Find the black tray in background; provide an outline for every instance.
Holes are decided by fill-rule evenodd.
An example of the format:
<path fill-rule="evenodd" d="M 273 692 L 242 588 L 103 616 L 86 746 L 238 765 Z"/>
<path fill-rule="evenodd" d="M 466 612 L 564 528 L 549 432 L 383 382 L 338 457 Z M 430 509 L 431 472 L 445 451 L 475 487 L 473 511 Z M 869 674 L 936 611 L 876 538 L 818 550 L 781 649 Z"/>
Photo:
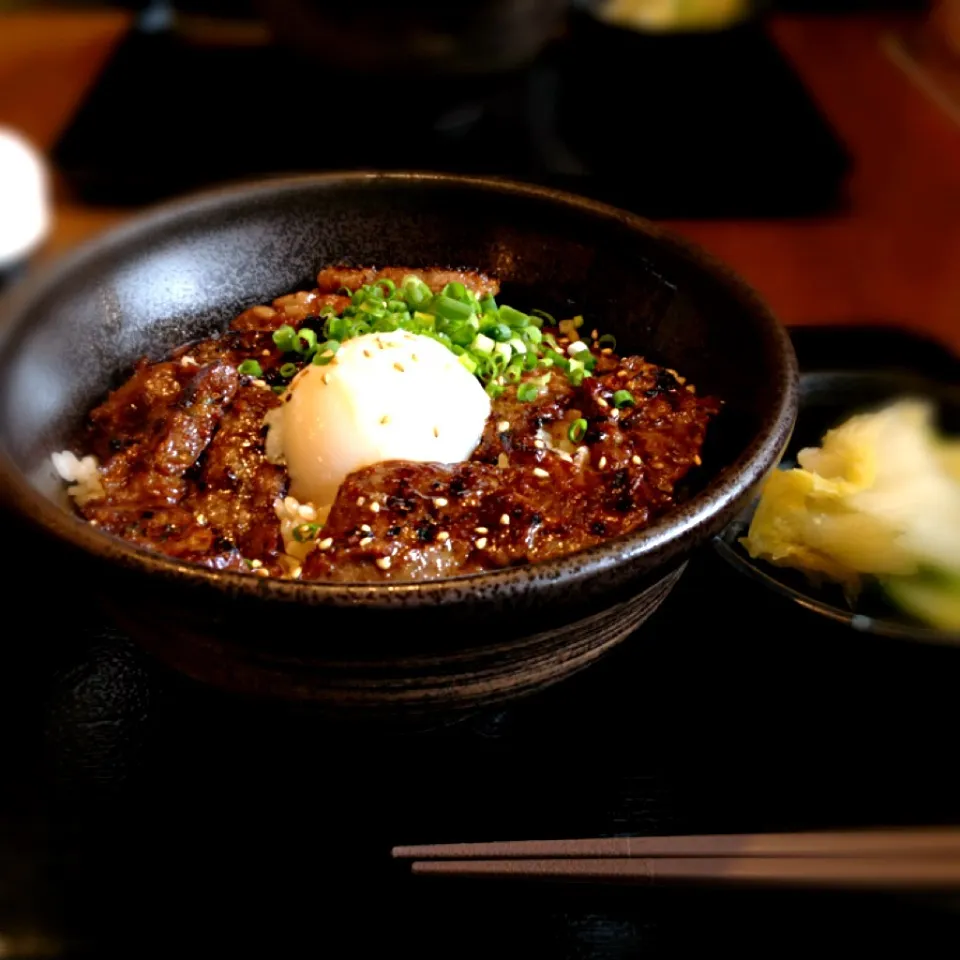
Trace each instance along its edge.
<path fill-rule="evenodd" d="M 139 204 L 212 183 L 279 173 L 359 168 L 422 169 L 508 176 L 572 189 L 656 217 L 761 216 L 807 215 L 836 207 L 848 164 L 845 151 L 794 73 L 757 23 L 715 35 L 647 37 L 602 25 L 583 15 L 573 17 L 568 36 L 548 49 L 532 68 L 500 77 L 420 80 L 394 72 L 387 81 L 323 69 L 322 57 L 307 62 L 280 48 L 211 49 L 192 46 L 171 33 L 133 29 L 121 44 L 55 149 L 55 160 L 76 192 L 89 202 Z"/>
<path fill-rule="evenodd" d="M 614 834 L 756 831 L 887 824 L 960 823 L 960 788 L 955 773 L 959 650 L 919 646 L 851 633 L 814 619 L 749 584 L 706 550 L 694 558 L 673 595 L 639 633 L 592 669 L 550 691 L 444 730 L 403 736 L 352 736 L 308 713 L 242 701 L 194 685 L 155 666 L 93 613 L 36 590 L 36 573 L 23 572 L 7 584 L 31 625 L 6 628 L 0 656 L 0 931 L 9 944 L 40 936 L 49 956 L 146 957 L 258 950 L 266 955 L 468 957 L 611 958 L 701 955 L 781 956 L 785 948 L 811 955 L 849 950 L 861 957 L 881 948 L 915 958 L 956 953 L 960 918 L 949 901 L 876 895 L 428 881 L 410 876 L 387 856 L 393 843 Z M 806 367 L 836 367 L 847 351 L 878 364 L 955 377 L 957 360 L 908 334 L 869 329 L 795 331 Z"/>

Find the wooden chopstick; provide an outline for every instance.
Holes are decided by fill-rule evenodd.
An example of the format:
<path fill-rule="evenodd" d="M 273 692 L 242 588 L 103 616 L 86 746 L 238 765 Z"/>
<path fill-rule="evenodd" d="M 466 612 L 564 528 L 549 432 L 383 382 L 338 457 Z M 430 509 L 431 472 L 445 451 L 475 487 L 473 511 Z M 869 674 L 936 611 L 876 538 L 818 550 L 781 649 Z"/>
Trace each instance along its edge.
<path fill-rule="evenodd" d="M 394 847 L 392 855 L 397 858 L 419 860 L 469 860 L 619 858 L 625 859 L 659 857 L 669 858 L 834 857 L 894 857 L 935 858 L 960 857 L 960 828 L 950 827 L 919 828 L 735 835 L 710 835 L 594 838 L 545 841 L 512 841 L 444 844 Z"/>
<path fill-rule="evenodd" d="M 960 890 L 960 859 L 953 857 L 772 857 L 753 856 L 745 857 L 617 858 L 468 860 L 415 861 L 411 867 L 415 874 L 484 878 L 536 879 L 644 884 L 683 883 L 877 889 L 928 890 Z"/>

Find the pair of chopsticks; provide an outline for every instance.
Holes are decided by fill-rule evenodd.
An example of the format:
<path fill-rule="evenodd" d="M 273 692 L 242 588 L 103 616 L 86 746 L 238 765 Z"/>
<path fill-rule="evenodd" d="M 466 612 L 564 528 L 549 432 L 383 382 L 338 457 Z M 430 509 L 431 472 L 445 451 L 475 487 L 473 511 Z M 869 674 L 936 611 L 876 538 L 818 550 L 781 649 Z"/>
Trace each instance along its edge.
<path fill-rule="evenodd" d="M 412 861 L 413 874 L 468 877 L 547 879 L 588 882 L 745 884 L 786 886 L 960 890 L 960 828 L 911 828 L 903 829 L 740 835 L 598 838 L 592 839 L 399 846 L 392 850 L 393 857 Z"/>

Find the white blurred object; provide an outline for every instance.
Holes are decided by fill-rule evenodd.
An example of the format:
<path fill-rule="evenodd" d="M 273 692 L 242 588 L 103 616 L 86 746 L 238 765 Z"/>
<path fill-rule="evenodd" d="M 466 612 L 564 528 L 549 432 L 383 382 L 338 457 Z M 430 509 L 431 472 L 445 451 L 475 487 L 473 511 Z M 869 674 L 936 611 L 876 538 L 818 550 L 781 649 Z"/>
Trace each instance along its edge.
<path fill-rule="evenodd" d="M 0 127 L 0 269 L 10 267 L 27 258 L 43 241 L 49 232 L 51 219 L 48 176 L 43 158 L 22 136 L 8 128 Z"/>

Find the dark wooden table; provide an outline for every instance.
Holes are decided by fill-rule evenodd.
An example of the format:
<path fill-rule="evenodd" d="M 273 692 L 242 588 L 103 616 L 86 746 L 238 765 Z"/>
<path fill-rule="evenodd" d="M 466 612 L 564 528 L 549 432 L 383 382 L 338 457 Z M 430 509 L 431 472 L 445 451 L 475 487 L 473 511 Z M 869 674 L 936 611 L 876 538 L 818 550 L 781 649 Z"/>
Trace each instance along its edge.
<path fill-rule="evenodd" d="M 853 161 L 847 209 L 835 215 L 805 219 L 753 221 L 683 221 L 670 224 L 732 265 L 760 291 L 784 321 L 791 324 L 892 321 L 960 347 L 960 127 L 919 89 L 884 51 L 885 37 L 912 24 L 909 19 L 878 16 L 818 17 L 776 16 L 769 23 L 770 34 L 793 65 L 848 148 Z M 130 23 L 126 14 L 114 11 L 90 13 L 21 13 L 0 17 L 0 123 L 17 126 L 44 149 L 50 149 Z M 124 212 L 82 206 L 61 195 L 58 203 L 56 229 L 45 255 L 52 255 L 123 218 Z"/>

